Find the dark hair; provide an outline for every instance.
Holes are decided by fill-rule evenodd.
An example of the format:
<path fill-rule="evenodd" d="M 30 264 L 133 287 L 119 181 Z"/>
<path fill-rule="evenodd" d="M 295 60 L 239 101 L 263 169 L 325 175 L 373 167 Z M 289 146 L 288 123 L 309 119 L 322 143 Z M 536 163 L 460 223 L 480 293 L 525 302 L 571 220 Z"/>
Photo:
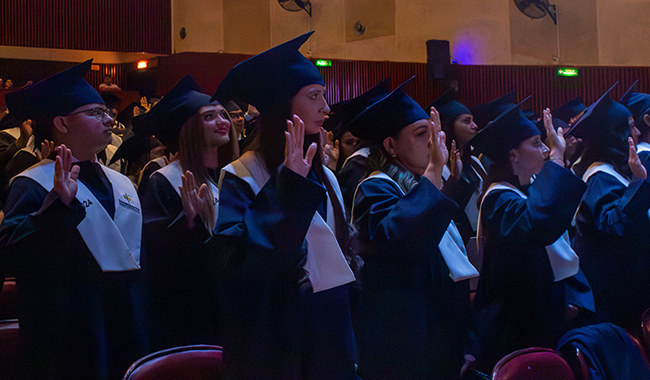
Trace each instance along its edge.
<path fill-rule="evenodd" d="M 480 209 L 480 204 L 488 189 L 493 183 L 502 182 L 508 182 L 516 185 L 519 183 L 518 178 L 514 175 L 510 161 L 509 154 L 504 156 L 500 156 L 491 162 L 487 171 L 487 176 L 483 183 L 480 196 L 478 198 L 477 205 Z"/>
<path fill-rule="evenodd" d="M 627 180 L 632 180 L 634 176 L 628 163 L 629 149 L 627 139 L 611 139 L 606 146 L 592 145 L 588 143 L 585 151 L 580 160 L 580 165 L 585 171 L 589 166 L 595 162 L 604 162 L 612 165 L 617 172 L 624 176 Z"/>
<path fill-rule="evenodd" d="M 382 144 L 376 144 L 370 147 L 369 146 L 370 153 L 368 157 L 368 164 L 364 178 L 367 177 L 374 171 L 380 171 L 386 174 L 398 184 L 404 193 L 408 193 L 418 182 L 418 178 L 411 172 L 395 161 L 391 155 L 387 152 Z M 396 140 L 399 132 L 392 137 Z"/>

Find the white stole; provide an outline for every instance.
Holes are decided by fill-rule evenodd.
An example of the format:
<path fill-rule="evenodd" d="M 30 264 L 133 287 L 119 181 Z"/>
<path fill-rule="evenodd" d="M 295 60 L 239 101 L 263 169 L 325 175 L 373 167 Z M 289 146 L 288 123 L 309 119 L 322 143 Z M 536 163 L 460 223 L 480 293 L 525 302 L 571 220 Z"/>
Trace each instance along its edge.
<path fill-rule="evenodd" d="M 77 181 L 78 190 L 75 197 L 85 206 L 86 215 L 77 228 L 90 252 L 104 272 L 119 271 L 125 271 L 139 269 L 142 227 L 142 219 L 140 202 L 134 187 L 128 178 L 100 164 L 107 178 L 111 182 L 115 207 L 114 220 L 92 193 L 81 181 Z M 15 177 L 27 177 L 33 179 L 49 192 L 53 189 L 54 165 L 53 160 L 45 159 Z"/>
<path fill-rule="evenodd" d="M 571 247 L 568 232 L 566 230 L 559 239 L 552 244 L 545 247 L 547 254 L 554 276 L 554 281 L 557 282 L 576 275 L 579 271 L 579 258 Z M 490 192 L 497 190 L 507 190 L 515 192 L 522 198 L 527 199 L 526 195 L 518 189 L 506 182 L 492 183 L 482 199 L 484 200 Z M 479 211 L 479 224 L 477 232 L 477 236 L 478 250 L 482 256 L 483 250 L 482 225 Z"/>
<path fill-rule="evenodd" d="M 180 197 L 180 187 L 182 187 L 182 181 L 181 177 L 184 173 L 180 165 L 180 161 L 176 160 L 169 164 L 156 171 L 164 176 L 168 181 Z M 216 186 L 210 181 L 208 181 L 211 187 L 211 190 L 214 198 L 213 203 L 215 210 L 215 214 L 218 218 L 218 204 L 219 200 L 218 195 L 218 190 Z M 180 215 L 184 213 L 182 210 Z"/>
<path fill-rule="evenodd" d="M 368 157 L 370 153 L 370 149 L 368 147 L 364 147 L 364 148 L 359 149 L 354 152 L 348 157 L 346 159 L 341 167 L 342 168 L 347 164 L 350 159 L 356 156 Z"/>
<path fill-rule="evenodd" d="M 13 127 L 2 131 L 4 132 L 12 137 L 17 140 L 20 136 L 21 133 L 20 128 L 21 127 Z"/>
<path fill-rule="evenodd" d="M 455 224 L 452 219 L 449 224 L 438 246 L 442 256 L 449 270 L 449 276 L 456 282 L 480 276 L 478 270 L 469 262 L 462 238 Z M 380 179 L 394 183 L 400 191 L 402 198 L 405 194 L 394 180 L 382 172 L 374 172 L 368 177 L 361 181 L 359 185 L 364 182 L 373 179 Z M 358 192 L 359 186 L 356 187 Z"/>
<path fill-rule="evenodd" d="M 327 223 L 319 213 L 315 212 L 305 238 L 308 243 L 307 261 L 303 268 L 308 274 L 314 292 L 323 291 L 355 281 L 354 275 L 342 251 L 339 246 L 334 233 L 335 227 L 333 206 L 327 193 Z M 219 186 L 220 189 L 225 172 L 231 173 L 248 183 L 252 191 L 257 195 L 261 189 L 271 177 L 258 160 L 257 156 L 254 152 L 250 151 L 245 153 L 237 160 L 231 163 L 222 170 Z M 334 189 L 340 204 L 343 205 L 342 196 L 336 178 L 328 169 L 324 167 L 325 172 Z"/>
<path fill-rule="evenodd" d="M 650 144 L 646 142 L 642 142 L 637 144 L 637 153 L 644 152 L 650 152 Z"/>

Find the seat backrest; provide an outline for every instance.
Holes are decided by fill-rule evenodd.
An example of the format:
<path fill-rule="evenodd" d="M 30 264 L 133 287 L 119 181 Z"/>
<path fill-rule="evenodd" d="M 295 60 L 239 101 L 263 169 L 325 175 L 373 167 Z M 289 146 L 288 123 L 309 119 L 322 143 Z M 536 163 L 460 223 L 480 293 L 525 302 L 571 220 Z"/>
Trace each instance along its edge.
<path fill-rule="evenodd" d="M 16 283 L 14 279 L 10 278 L 5 280 L 0 293 L 0 320 L 11 319 L 18 318 L 17 305 Z"/>
<path fill-rule="evenodd" d="M 17 369 L 17 365 L 21 343 L 19 331 L 19 325 L 18 320 L 15 319 L 11 320 L 0 320 L 0 379 L 7 380 L 14 379 L 18 379 Z"/>
<path fill-rule="evenodd" d="M 646 350 L 646 351 L 650 356 L 650 308 L 643 313 L 642 318 L 642 329 L 644 346 Z"/>
<path fill-rule="evenodd" d="M 560 353 L 567 362 L 571 368 L 573 372 L 574 376 L 576 380 L 591 380 L 590 367 L 593 368 L 593 366 L 590 362 L 586 356 L 579 348 L 572 345 L 564 345 L 559 351 Z"/>
<path fill-rule="evenodd" d="M 124 377 L 124 380 L 171 380 L 181 379 L 204 380 L 218 380 L 223 378 L 222 361 L 222 350 L 220 346 L 204 345 L 192 345 L 172 348 L 152 353 L 138 360 L 129 368 Z"/>
<path fill-rule="evenodd" d="M 572 369 L 559 353 L 551 349 L 538 347 L 534 347 L 516 351 L 505 356 L 494 366 L 492 373 L 492 380 L 575 380 Z"/>

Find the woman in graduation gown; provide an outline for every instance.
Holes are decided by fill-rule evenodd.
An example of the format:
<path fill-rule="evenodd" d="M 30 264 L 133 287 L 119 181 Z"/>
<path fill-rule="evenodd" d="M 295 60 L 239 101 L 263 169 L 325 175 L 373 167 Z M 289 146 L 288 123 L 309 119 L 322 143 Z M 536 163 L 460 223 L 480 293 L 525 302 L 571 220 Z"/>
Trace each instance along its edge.
<path fill-rule="evenodd" d="M 452 219 L 461 212 L 457 205 L 440 191 L 442 170 L 448 155 L 435 108 L 430 115 L 401 90 L 401 86 L 365 110 L 348 126 L 354 134 L 372 142 L 369 159 L 370 176 L 358 185 L 351 216 L 355 233 L 353 248 L 365 260 L 361 272 L 362 293 L 359 312 L 355 325 L 359 348 L 359 375 L 365 379 L 458 379 L 463 361 L 463 349 L 467 342 L 470 312 L 468 279 L 479 274 L 465 256 L 464 243 Z"/>
<path fill-rule="evenodd" d="M 611 322 L 627 329 L 639 331 L 641 314 L 650 306 L 650 288 L 646 285 L 650 274 L 650 247 L 648 211 L 650 207 L 650 183 L 644 179 L 647 175 L 635 151 L 634 140 L 638 135 L 631 113 L 622 105 L 609 98 L 610 89 L 598 101 L 591 105 L 569 133 L 584 140 L 588 146 L 580 161 L 586 170 L 582 178 L 587 183 L 587 189 L 582 198 L 576 217 L 577 232 L 574 244 L 586 276 L 594 290 L 597 314 L 595 322 Z"/>
<path fill-rule="evenodd" d="M 513 106 L 478 133 L 469 144 L 492 161 L 484 187 L 480 212 L 478 232 L 479 250 L 483 252 L 483 262 L 475 303 L 475 309 L 478 338 L 478 367 L 488 372 L 500 358 L 515 350 L 533 346 L 555 348 L 557 341 L 568 328 L 567 313 L 568 304 L 593 311 L 593 297 L 579 267 L 579 259 L 571 249 L 567 232 L 585 186 L 579 178 L 563 166 L 564 142 L 561 129 L 556 133 L 552 125 L 549 109 L 543 112 L 550 149 L 542 143 L 540 133 L 536 126 L 526 118 L 518 106 Z"/>
<path fill-rule="evenodd" d="M 146 270 L 150 296 L 151 346 L 154 351 L 175 346 L 194 344 L 220 344 L 219 333 L 218 272 L 216 247 L 204 244 L 212 235 L 218 210 L 218 170 L 233 160 L 238 152 L 235 136 L 228 114 L 220 104 L 210 100 L 210 95 L 201 93 L 200 86 L 187 74 L 144 117 L 151 133 L 155 134 L 173 152 L 177 152 L 177 159 L 154 173 L 141 197 L 144 221 L 144 237 L 149 253 Z M 199 205 L 199 211 L 189 207 L 189 196 L 205 200 L 206 205 Z"/>
<path fill-rule="evenodd" d="M 222 170 L 220 182 L 220 206 L 217 231 L 221 246 L 228 250 L 224 256 L 224 320 L 224 365 L 232 379 L 358 379 L 355 372 L 355 344 L 350 315 L 349 287 L 356 279 L 346 260 L 348 229 L 343 210 L 341 196 L 334 174 L 323 166 L 320 132 L 329 108 L 325 99 L 324 82 L 317 68 L 297 50 L 313 33 L 308 33 L 257 55 L 233 68 L 218 87 L 214 98 L 246 102 L 255 106 L 260 112 L 258 132 L 242 157 Z"/>

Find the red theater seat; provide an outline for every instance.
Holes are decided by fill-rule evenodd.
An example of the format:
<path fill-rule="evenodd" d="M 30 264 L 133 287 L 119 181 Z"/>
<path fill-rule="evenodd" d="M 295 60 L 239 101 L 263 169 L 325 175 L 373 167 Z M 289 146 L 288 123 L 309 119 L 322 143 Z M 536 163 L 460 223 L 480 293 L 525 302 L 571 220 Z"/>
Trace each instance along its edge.
<path fill-rule="evenodd" d="M 172 348 L 152 353 L 136 361 L 128 370 L 125 375 L 123 380 L 174 380 L 181 379 L 204 380 L 218 380 L 223 378 L 222 369 L 222 350 L 220 346 L 204 345 L 192 345 Z"/>
<path fill-rule="evenodd" d="M 553 350 L 545 348 L 534 347 L 516 351 L 502 358 L 493 368 L 492 375 L 492 380 L 575 380 L 572 369 L 559 353 Z"/>
<path fill-rule="evenodd" d="M 18 318 L 17 306 L 16 283 L 13 278 L 5 279 L 4 284 L 0 293 L 0 320 L 7 319 L 13 319 Z"/>
<path fill-rule="evenodd" d="M 20 346 L 20 337 L 18 320 L 12 319 L 14 320 L 0 320 L 0 379 L 7 380 L 19 379 L 16 373 Z"/>

